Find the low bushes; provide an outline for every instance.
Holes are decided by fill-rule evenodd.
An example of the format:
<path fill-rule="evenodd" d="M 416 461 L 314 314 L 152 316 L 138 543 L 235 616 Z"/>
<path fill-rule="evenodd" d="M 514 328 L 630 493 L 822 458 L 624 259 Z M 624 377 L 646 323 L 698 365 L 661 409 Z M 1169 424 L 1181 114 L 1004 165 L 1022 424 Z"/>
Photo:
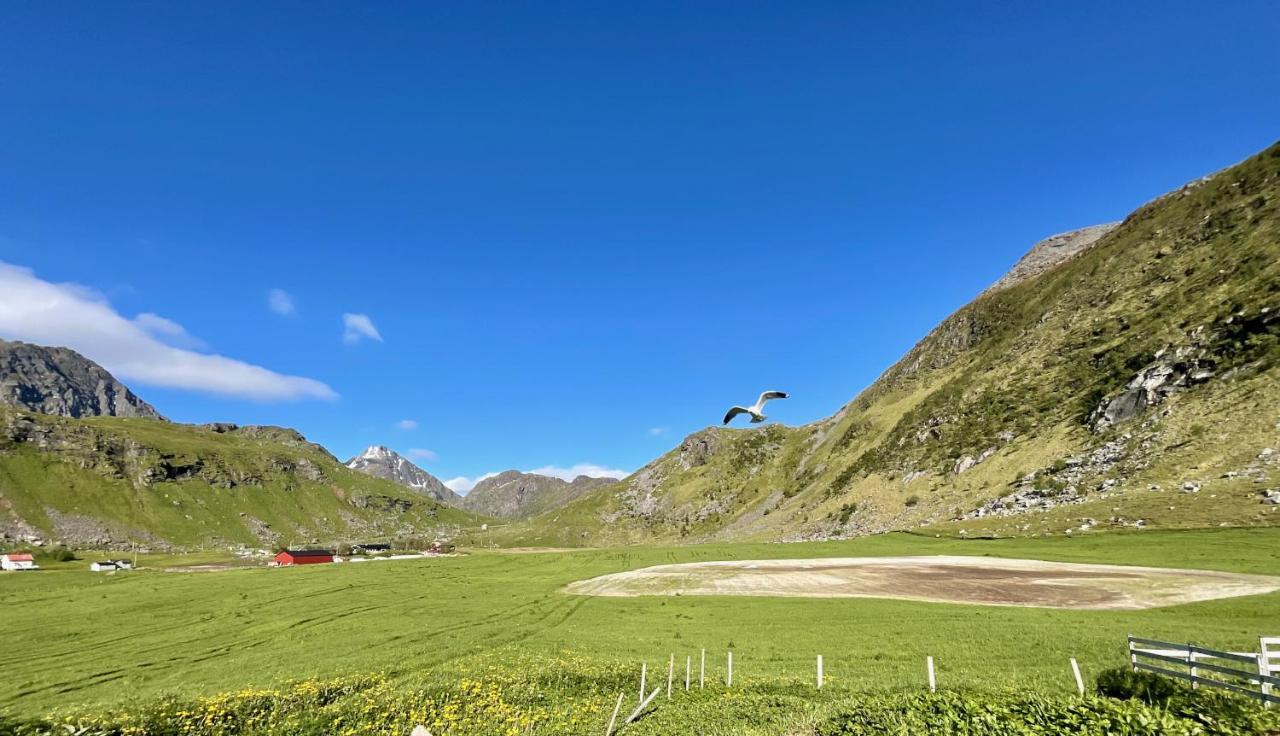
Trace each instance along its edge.
<path fill-rule="evenodd" d="M 1150 704 L 1166 704 L 1172 699 L 1184 692 L 1194 692 L 1172 679 L 1148 672 L 1134 671 L 1127 667 L 1117 667 L 1100 672 L 1097 679 L 1097 689 L 1100 695 L 1120 699 L 1137 699 Z"/>
<path fill-rule="evenodd" d="M 635 706 L 633 672 L 600 667 L 567 654 L 555 658 L 494 662 L 463 676 L 448 676 L 409 687 L 378 675 L 298 682 L 273 689 L 247 689 L 194 699 L 167 698 L 103 711 L 70 713 L 31 721 L 0 720 L 0 736 L 407 736 L 414 725 L 424 724 L 437 736 L 599 736 L 620 691 L 627 695 L 623 717 Z M 659 698 L 651 712 L 623 732 L 623 736 L 706 733 L 740 736 L 1005 736 L 1069 734 L 1088 736 L 1259 736 L 1280 731 L 1280 709 L 1271 713 L 1246 700 L 1174 687 L 1146 678 L 1106 673 L 1099 685 L 1118 697 L 1045 696 L 1027 693 L 871 693 L 825 689 L 818 693 L 807 683 L 778 683 L 727 690 L 719 686 L 677 693 L 671 700 Z"/>
<path fill-rule="evenodd" d="M 817 728 L 818 736 L 890 735 L 1009 736 L 1028 734 L 1070 734 L 1081 736 L 1262 736 L 1280 728 L 1280 717 L 1251 704 L 1227 698 L 1206 698 L 1191 707 L 1164 707 L 1135 699 L 1122 700 L 1103 697 L 994 696 L 983 694 L 939 693 L 874 699 L 840 712 Z"/>

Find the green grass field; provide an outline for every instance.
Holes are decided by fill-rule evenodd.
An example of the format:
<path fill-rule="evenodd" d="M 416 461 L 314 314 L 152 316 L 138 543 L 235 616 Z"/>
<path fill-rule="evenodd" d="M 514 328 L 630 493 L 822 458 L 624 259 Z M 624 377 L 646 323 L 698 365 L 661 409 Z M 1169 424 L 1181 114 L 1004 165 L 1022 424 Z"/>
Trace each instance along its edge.
<path fill-rule="evenodd" d="M 925 655 L 935 656 L 941 686 L 969 690 L 1067 692 L 1072 688 L 1067 659 L 1076 656 L 1088 675 L 1123 663 L 1126 632 L 1219 647 L 1253 648 L 1259 635 L 1279 635 L 1280 593 L 1133 612 L 1102 612 L 939 604 L 863 599 L 791 599 L 706 597 L 596 598 L 568 596 L 559 589 L 570 581 L 660 563 L 722 559 L 919 554 L 974 554 L 1280 574 L 1280 528 L 1102 534 L 1083 538 L 964 540 L 894 534 L 843 542 L 782 545 L 745 544 L 518 554 L 486 552 L 417 561 L 196 573 L 141 571 L 106 576 L 72 568 L 0 576 L 0 708 L 23 717 L 154 698 L 165 693 L 191 696 L 249 687 L 274 687 L 287 680 L 381 672 L 406 685 L 501 668 L 504 662 L 565 658 L 615 681 L 631 681 L 643 660 L 664 678 L 667 660 L 708 650 L 709 679 L 722 678 L 725 650 L 735 651 L 735 684 L 744 687 L 810 681 L 816 653 L 824 654 L 830 686 L 837 691 L 922 688 Z"/>

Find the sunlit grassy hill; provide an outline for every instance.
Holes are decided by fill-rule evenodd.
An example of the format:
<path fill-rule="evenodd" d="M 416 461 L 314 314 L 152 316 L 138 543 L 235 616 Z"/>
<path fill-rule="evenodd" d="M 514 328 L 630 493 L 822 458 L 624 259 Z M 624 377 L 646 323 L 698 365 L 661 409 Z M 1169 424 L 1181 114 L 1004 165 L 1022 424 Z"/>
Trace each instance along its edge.
<path fill-rule="evenodd" d="M 153 420 L 111 417 L 71 419 L 0 407 L 0 531 L 6 536 L 5 547 L 19 547 L 32 539 L 75 546 L 126 546 L 134 544 L 161 549 L 207 546 L 260 548 L 408 536 L 458 535 L 463 529 L 478 524 L 477 517 L 385 481 L 347 469 L 322 448 L 292 430 L 272 427 L 194 426 Z"/>
<path fill-rule="evenodd" d="M 704 429 L 624 481 L 504 531 L 514 539 L 571 545 L 667 540 L 822 538 L 941 524 L 944 532 L 1026 534 L 1126 527 L 1248 525 L 1280 521 L 1262 494 L 1280 483 L 1280 144 L 1255 157 L 1146 204 L 1081 252 L 1040 273 L 987 292 L 946 319 L 876 382 L 830 418 L 801 428 Z"/>

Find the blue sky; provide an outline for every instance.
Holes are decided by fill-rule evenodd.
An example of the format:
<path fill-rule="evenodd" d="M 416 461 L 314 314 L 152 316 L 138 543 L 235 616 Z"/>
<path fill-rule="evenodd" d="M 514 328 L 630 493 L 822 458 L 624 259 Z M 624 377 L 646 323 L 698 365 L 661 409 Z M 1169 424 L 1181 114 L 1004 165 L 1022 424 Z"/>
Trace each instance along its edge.
<path fill-rule="evenodd" d="M 415 454 L 426 469 L 461 486 L 487 471 L 585 465 L 631 471 L 766 387 L 791 391 L 793 399 L 770 405 L 770 418 L 797 425 L 835 412 L 941 319 L 996 278 L 1040 237 L 1122 217 L 1145 200 L 1269 146 L 1280 131 L 1280 3 L 744 3 L 611 4 L 246 4 L 6 3 L 0 15 L 0 336 L 70 344 L 106 364 L 173 420 L 292 425 L 344 458 L 375 442 Z"/>

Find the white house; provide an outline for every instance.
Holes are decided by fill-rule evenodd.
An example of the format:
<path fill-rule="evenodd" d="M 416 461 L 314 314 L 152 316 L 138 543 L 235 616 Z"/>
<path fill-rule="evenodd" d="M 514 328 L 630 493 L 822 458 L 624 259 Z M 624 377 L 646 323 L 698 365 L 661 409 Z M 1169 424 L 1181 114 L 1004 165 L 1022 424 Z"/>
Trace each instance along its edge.
<path fill-rule="evenodd" d="M 90 568 L 93 571 L 104 571 L 127 570 L 132 569 L 132 563 L 128 560 L 117 559 L 119 560 L 112 560 L 100 561 L 91 563 Z"/>
<path fill-rule="evenodd" d="M 0 569 L 7 571 L 32 570 L 38 569 L 31 554 L 25 553 L 9 553 L 11 554 L 0 555 Z"/>

